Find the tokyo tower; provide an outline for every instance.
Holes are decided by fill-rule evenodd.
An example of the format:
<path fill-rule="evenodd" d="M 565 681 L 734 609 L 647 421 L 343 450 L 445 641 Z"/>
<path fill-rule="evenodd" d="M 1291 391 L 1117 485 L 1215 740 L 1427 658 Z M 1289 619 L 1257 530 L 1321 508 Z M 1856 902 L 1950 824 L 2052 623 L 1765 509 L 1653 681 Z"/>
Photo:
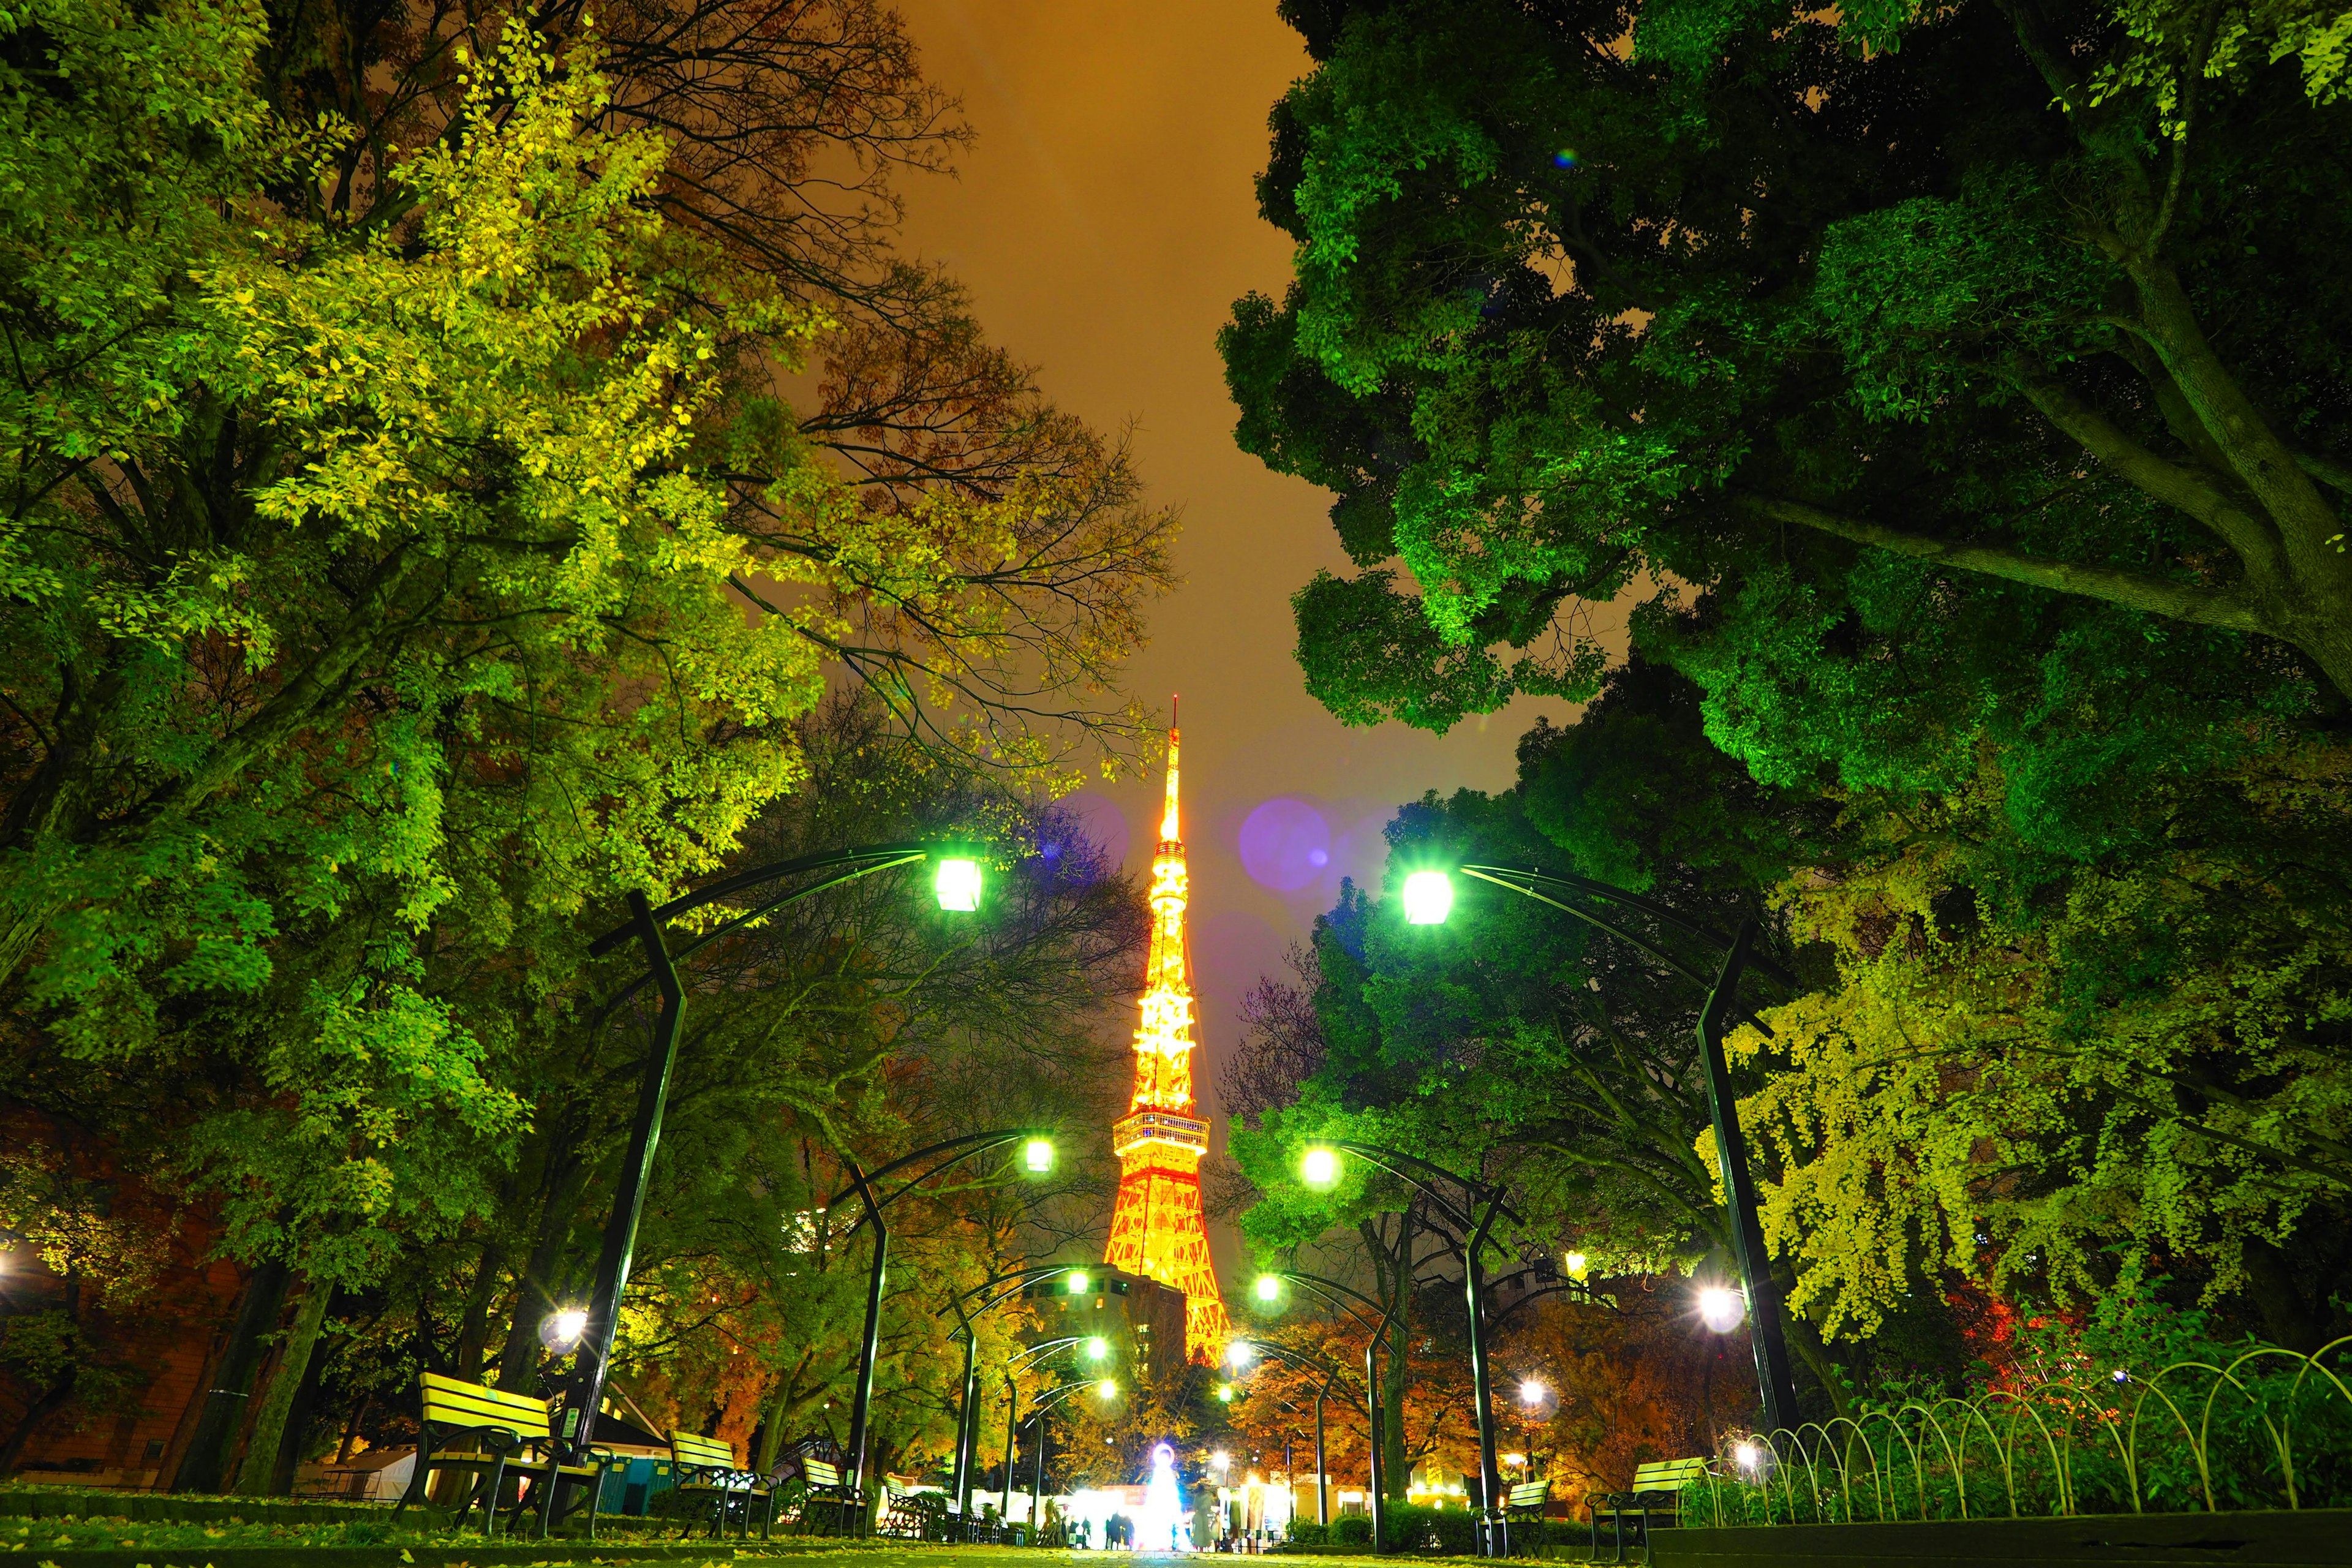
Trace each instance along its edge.
<path fill-rule="evenodd" d="M 1178 730 L 1171 726 L 1165 811 L 1153 863 L 1149 900 L 1153 921 L 1139 1028 L 1135 1036 L 1136 1070 L 1129 1112 L 1113 1126 L 1113 1147 L 1123 1166 L 1106 1258 L 1108 1267 L 1157 1279 L 1185 1293 L 1185 1349 L 1192 1359 L 1215 1361 L 1230 1331 L 1206 1237 L 1198 1169 L 1206 1151 L 1209 1122 L 1198 1115 L 1192 1082 L 1193 1025 L 1186 920 L 1188 869 L 1179 823 Z"/>

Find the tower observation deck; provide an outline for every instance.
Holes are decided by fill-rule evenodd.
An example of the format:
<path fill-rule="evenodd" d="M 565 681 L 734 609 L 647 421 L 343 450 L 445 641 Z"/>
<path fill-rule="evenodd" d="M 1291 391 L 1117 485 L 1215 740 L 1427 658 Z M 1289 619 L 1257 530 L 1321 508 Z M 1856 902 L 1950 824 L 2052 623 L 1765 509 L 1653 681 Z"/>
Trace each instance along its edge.
<path fill-rule="evenodd" d="M 1208 1144 L 1209 1121 L 1199 1114 L 1192 1087 L 1193 1005 L 1186 922 L 1188 872 L 1179 818 L 1178 730 L 1171 727 L 1165 813 L 1153 861 L 1149 900 L 1153 922 L 1138 1031 L 1134 1088 L 1129 1112 L 1113 1126 L 1113 1147 L 1123 1167 L 1106 1258 L 1108 1266 L 1163 1281 L 1185 1293 L 1186 1352 L 1192 1360 L 1215 1360 L 1230 1329 L 1209 1251 L 1198 1172 Z"/>

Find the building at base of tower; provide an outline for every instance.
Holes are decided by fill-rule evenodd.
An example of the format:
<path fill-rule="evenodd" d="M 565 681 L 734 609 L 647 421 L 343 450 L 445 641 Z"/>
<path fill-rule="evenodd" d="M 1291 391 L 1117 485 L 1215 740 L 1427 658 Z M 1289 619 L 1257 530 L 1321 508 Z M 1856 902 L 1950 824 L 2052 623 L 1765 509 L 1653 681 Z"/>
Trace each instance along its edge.
<path fill-rule="evenodd" d="M 1186 1352 L 1192 1360 L 1216 1360 L 1231 1331 L 1208 1247 L 1198 1169 L 1207 1151 L 1209 1122 L 1198 1113 L 1190 1065 L 1195 1043 L 1187 929 L 1188 870 L 1179 816 L 1178 731 L 1171 728 L 1165 813 L 1155 854 L 1149 898 L 1153 921 L 1136 1045 L 1135 1085 L 1129 1113 L 1113 1125 L 1113 1148 L 1121 1162 L 1121 1178 L 1105 1259 L 1110 1268 L 1160 1281 L 1184 1292 Z"/>

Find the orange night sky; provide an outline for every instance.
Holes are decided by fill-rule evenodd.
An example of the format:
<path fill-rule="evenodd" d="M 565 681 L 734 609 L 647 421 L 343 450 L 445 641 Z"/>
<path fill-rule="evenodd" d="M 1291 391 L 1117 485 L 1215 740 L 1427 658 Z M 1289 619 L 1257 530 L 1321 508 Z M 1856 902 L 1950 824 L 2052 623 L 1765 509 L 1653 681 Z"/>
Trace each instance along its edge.
<path fill-rule="evenodd" d="M 1333 900 L 1339 874 L 1377 879 L 1382 858 L 1379 830 L 1398 804 L 1431 788 L 1500 788 L 1512 781 L 1514 742 L 1545 706 L 1530 701 L 1440 738 L 1399 727 L 1348 731 L 1307 698 L 1293 658 L 1288 596 L 1319 568 L 1346 566 L 1325 515 L 1328 493 L 1268 470 L 1231 445 L 1233 417 L 1213 340 L 1234 299 L 1253 288 L 1278 294 L 1288 277 L 1288 240 L 1256 216 L 1252 180 L 1264 163 L 1267 110 L 1310 62 L 1270 0 L 908 0 L 900 5 L 931 79 L 961 96 L 979 140 L 960 160 L 960 180 L 911 180 L 907 249 L 944 264 L 971 288 L 989 334 L 1041 370 L 1049 395 L 1105 429 L 1136 421 L 1137 447 L 1155 499 L 1181 506 L 1186 522 L 1176 557 L 1186 584 L 1156 609 L 1151 646 L 1130 666 L 1131 688 L 1165 712 L 1166 693 L 1182 694 L 1184 826 L 1192 876 L 1192 930 L 1206 1056 L 1198 1078 L 1206 1090 L 1234 1038 L 1239 998 Z M 1158 805 L 1156 778 L 1090 795 L 1097 823 L 1133 870 L 1148 870 Z"/>

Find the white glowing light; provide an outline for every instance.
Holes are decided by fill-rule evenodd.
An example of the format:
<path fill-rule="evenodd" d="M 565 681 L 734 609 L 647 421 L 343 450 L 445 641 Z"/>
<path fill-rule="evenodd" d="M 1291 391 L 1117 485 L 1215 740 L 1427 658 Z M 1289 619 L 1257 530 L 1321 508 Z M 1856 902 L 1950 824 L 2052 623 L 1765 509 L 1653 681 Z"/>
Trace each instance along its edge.
<path fill-rule="evenodd" d="M 982 871 L 978 861 L 967 858 L 949 858 L 939 861 L 935 878 L 935 892 L 940 909 L 951 912 L 971 912 L 977 910 L 982 887 Z"/>
<path fill-rule="evenodd" d="M 587 1325 L 588 1314 L 584 1309 L 565 1308 L 548 1314 L 541 1321 L 540 1336 L 545 1347 L 557 1353 L 568 1353 L 578 1346 Z"/>
<path fill-rule="evenodd" d="M 1736 1446 L 1734 1452 L 1736 1460 L 1742 1468 L 1752 1471 L 1759 1466 L 1761 1455 L 1759 1447 L 1752 1442 L 1742 1441 Z"/>
<path fill-rule="evenodd" d="M 1703 1322 L 1713 1331 L 1725 1334 L 1739 1327 L 1746 1318 L 1745 1304 L 1739 1293 L 1732 1289 L 1719 1286 L 1703 1288 L 1698 1294 L 1698 1311 Z"/>
<path fill-rule="evenodd" d="M 1453 900 L 1453 893 L 1450 878 L 1443 871 L 1427 870 L 1412 873 L 1407 877 L 1402 890 L 1408 924 L 1432 925 L 1444 923 L 1448 917 Z"/>
<path fill-rule="evenodd" d="M 1253 1349 L 1247 1342 L 1236 1340 L 1229 1345 L 1226 1360 L 1237 1371 L 1247 1366 L 1253 1358 Z"/>
<path fill-rule="evenodd" d="M 1328 1148 L 1316 1147 L 1307 1150 L 1301 1161 L 1301 1173 L 1305 1182 L 1309 1187 L 1323 1188 L 1330 1186 L 1337 1181 L 1339 1173 L 1339 1160 L 1337 1152 Z"/>

